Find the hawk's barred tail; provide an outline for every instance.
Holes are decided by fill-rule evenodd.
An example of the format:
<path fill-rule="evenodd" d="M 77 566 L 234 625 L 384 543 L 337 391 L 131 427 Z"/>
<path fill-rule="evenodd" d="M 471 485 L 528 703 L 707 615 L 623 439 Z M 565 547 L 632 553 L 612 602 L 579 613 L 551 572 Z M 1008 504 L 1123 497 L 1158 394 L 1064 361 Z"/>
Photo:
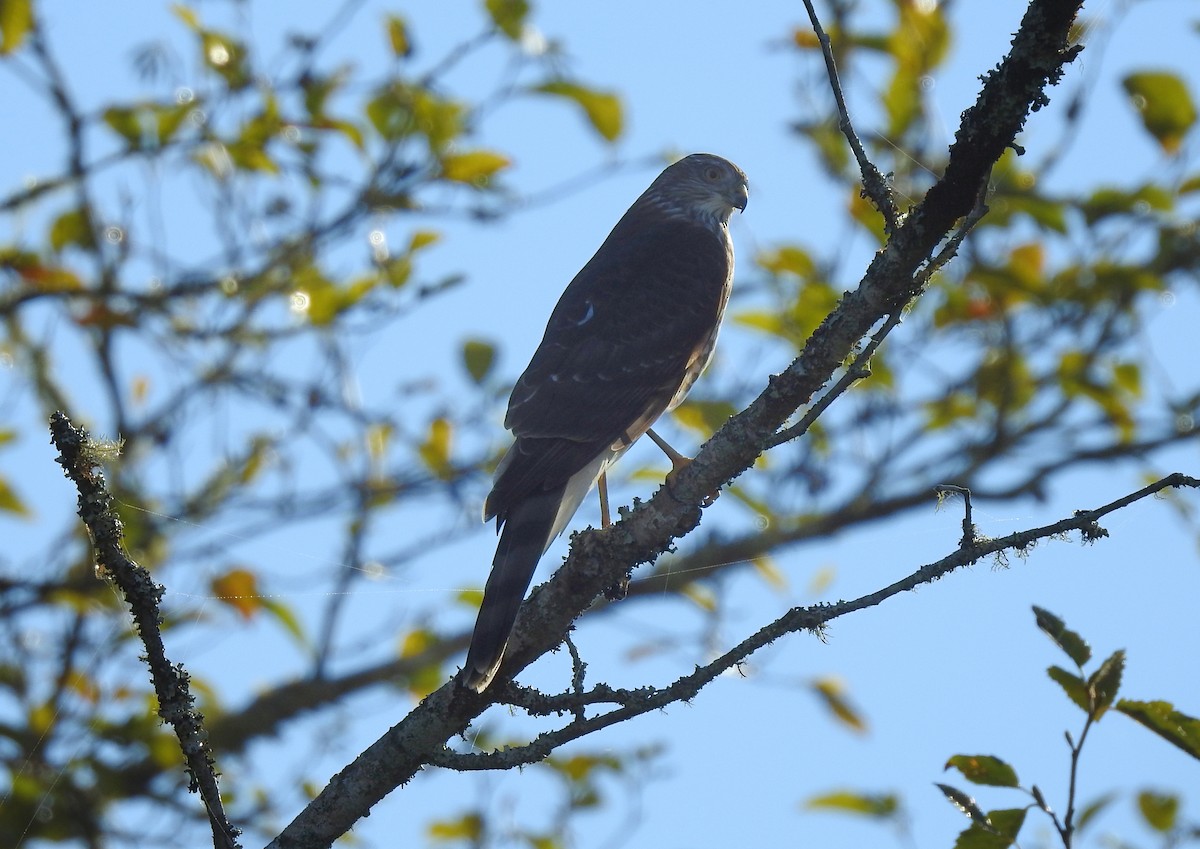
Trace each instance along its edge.
<path fill-rule="evenodd" d="M 481 693 L 487 688 L 498 670 L 509 635 L 539 559 L 548 545 L 564 494 L 564 488 L 560 487 L 530 497 L 518 503 L 506 517 L 463 670 L 460 677 L 464 686 Z"/>

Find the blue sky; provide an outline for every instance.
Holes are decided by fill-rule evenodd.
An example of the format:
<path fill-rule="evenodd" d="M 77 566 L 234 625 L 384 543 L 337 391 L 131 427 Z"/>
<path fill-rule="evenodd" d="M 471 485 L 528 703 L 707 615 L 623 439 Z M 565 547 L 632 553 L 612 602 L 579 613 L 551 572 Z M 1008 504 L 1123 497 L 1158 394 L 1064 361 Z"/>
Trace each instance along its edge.
<path fill-rule="evenodd" d="M 1064 660 L 1032 624 L 1031 603 L 1056 611 L 1092 641 L 1097 654 L 1128 649 L 1125 696 L 1163 699 L 1200 714 L 1200 679 L 1181 671 L 1177 645 L 1200 647 L 1200 620 L 1193 614 L 1200 583 L 1196 540 L 1162 502 L 1145 502 L 1105 522 L 1113 537 L 1091 548 L 1072 542 L 1046 543 L 1004 571 L 983 564 L 834 625 L 825 641 L 794 635 L 756 656 L 745 677 L 724 677 L 695 700 L 586 740 L 587 749 L 666 745 L 635 810 L 582 818 L 577 824 L 580 847 L 850 846 L 891 844 L 877 826 L 800 809 L 802 799 L 837 787 L 903 793 L 917 846 L 947 845 L 966 822 L 932 787 L 951 754 L 985 752 L 1005 757 L 1061 807 L 1068 764 L 1061 731 L 1079 729 L 1081 716 L 1045 676 L 1044 667 Z M 511 183 L 527 193 L 553 186 L 616 153 L 634 159 L 667 151 L 708 150 L 734 159 L 751 177 L 751 205 L 732 227 L 743 269 L 756 249 L 802 234 L 847 250 L 843 286 L 850 287 L 873 248 L 864 237 L 846 237 L 842 197 L 832 192 L 785 126 L 805 109 L 795 80 L 821 78 L 822 68 L 778 47 L 805 15 L 796 3 L 618 2 L 542 4 L 531 21 L 546 38 L 563 40 L 573 74 L 624 97 L 628 130 L 612 152 L 572 113 L 532 98 L 485 121 L 481 140 L 514 156 Z M 494 225 L 436 222 L 448 237 L 426 257 L 428 275 L 465 271 L 470 283 L 429 304 L 419 325 L 365 341 L 357 351 L 357 387 L 369 405 L 383 405 L 416 363 L 457 381 L 461 338 L 480 335 L 501 346 L 500 370 L 512 377 L 523 367 L 562 288 L 656 171 L 648 168 L 621 173 Z M 1044 111 L 1032 117 L 1023 140 L 1033 157 L 1056 137 L 1065 94 L 1086 77 L 1095 85 L 1076 146 L 1055 180 L 1135 184 L 1173 167 L 1139 129 L 1117 81 L 1132 68 L 1186 69 L 1198 93 L 1196 5 L 1185 2 L 1110 3 L 1084 6 L 1105 49 L 1085 51 Z M 835 581 L 821 598 L 848 598 L 876 588 L 953 549 L 961 520 L 955 506 L 937 512 L 930 510 L 779 557 L 789 585 L 780 593 L 747 576 L 726 583 L 728 614 L 713 642 L 727 646 L 791 604 L 816 600 L 808 585 L 817 569 L 833 568 Z M 116 92 L 138 92 L 129 61 L 131 46 L 182 30 L 163 3 L 47 9 L 51 39 L 81 100 L 98 107 Z M 532 769 L 504 775 L 425 774 L 381 803 L 355 832 L 376 845 L 420 845 L 423 823 L 481 802 L 525 825 L 545 815 L 546 780 Z M 260 743 L 238 764 L 269 785 L 303 774 L 330 775 L 406 712 L 406 697 L 386 690 L 354 699 L 352 719 L 299 721 L 281 740 Z M 492 535 L 481 531 L 384 581 L 359 586 L 351 608 L 364 622 L 409 625 L 428 599 L 480 582 L 491 556 Z M 1195 788 L 1197 764 L 1120 716 L 1102 721 L 1084 755 L 1083 801 L 1115 787 Z M 947 144 L 983 73 L 1001 58 L 1021 16 L 1021 3 L 959 3 L 953 58 L 929 89 Z M 304 662 L 286 638 L 263 626 L 230 630 L 214 642 L 183 638 L 174 658 L 227 684 L 231 704 Z M 387 60 L 379 21 L 387 10 L 409 17 L 423 61 L 432 61 L 484 22 L 474 3 L 447 2 L 393 7 L 367 2 L 330 46 L 368 69 Z M 1139 486 L 1134 473 L 1081 472 L 1061 481 L 1047 502 L 976 508 L 980 530 L 991 536 L 1049 522 Z M 635 636 L 685 641 L 703 632 L 703 618 L 683 600 L 618 610 L 580 628 L 580 648 L 599 657 Z M 0 457 L 36 508 L 37 525 L 0 519 L 0 530 L 31 538 L 58 526 L 74 500 L 55 475 L 48 448 L 28 441 Z M 27 131 L 46 118 L 11 77 L 5 84 L 25 121 L 0 127 L 0 180 L 6 188 L 55 166 L 62 153 Z M 272 589 L 300 608 L 308 602 L 296 576 L 336 568 L 338 552 L 278 537 L 242 553 L 277 578 Z M 324 3 L 262 4 L 250 13 L 253 40 L 276 45 L 284 30 L 314 28 L 329 17 Z M 671 650 L 633 664 L 611 651 L 598 675 L 616 685 L 669 681 L 699 658 Z M 835 725 L 801 685 L 818 676 L 837 676 L 871 725 L 859 736 Z M 1185 364 L 1196 302 L 1163 303 L 1149 323 L 1166 362 Z M 449 80 L 466 97 L 488 90 L 502 57 L 487 52 L 463 65 Z M 876 86 L 865 65 L 846 80 L 852 114 Z M 528 672 L 529 682 L 559 684 L 566 662 L 557 654 Z M 1103 823 L 1138 839 L 1127 798 Z M 206 575 L 169 586 L 185 602 L 204 592 Z M 1025 801 L 1000 790 L 978 793 L 986 807 L 1018 806 Z M 1162 465 L 1196 473 L 1193 446 Z M 390 549 L 419 528 L 400 526 L 380 530 Z M 36 428 L 36 413 L 19 401 L 10 408 L 23 427 Z M 746 334 L 725 333 L 728 353 L 754 349 Z M 439 613 L 439 623 L 470 622 L 465 610 Z M 561 541 L 542 563 L 543 576 L 566 550 Z M 787 363 L 763 359 L 761 377 Z M 0 220 L 0 236 L 22 223 Z"/>

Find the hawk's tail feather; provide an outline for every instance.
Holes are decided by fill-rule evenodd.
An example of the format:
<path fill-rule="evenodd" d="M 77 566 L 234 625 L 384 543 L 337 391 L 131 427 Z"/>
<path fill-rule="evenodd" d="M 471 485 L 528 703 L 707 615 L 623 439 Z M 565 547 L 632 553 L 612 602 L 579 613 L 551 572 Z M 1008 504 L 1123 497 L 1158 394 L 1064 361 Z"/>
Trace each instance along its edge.
<path fill-rule="evenodd" d="M 524 499 L 512 508 L 506 516 L 463 670 L 460 677 L 464 686 L 481 693 L 488 687 L 499 668 L 510 633 L 539 559 L 549 545 L 564 494 L 563 486 Z"/>

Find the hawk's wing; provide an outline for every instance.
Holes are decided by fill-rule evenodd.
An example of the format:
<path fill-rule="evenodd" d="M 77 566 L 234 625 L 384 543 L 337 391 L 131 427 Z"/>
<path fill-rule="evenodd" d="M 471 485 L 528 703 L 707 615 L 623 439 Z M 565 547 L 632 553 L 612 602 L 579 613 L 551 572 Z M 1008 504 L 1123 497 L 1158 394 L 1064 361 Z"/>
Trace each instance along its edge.
<path fill-rule="evenodd" d="M 636 439 L 674 402 L 676 394 L 707 363 L 727 296 L 732 262 L 726 242 L 709 229 L 689 221 L 661 217 L 649 222 L 648 211 L 635 209 L 625 216 L 596 254 L 567 287 L 551 316 L 542 342 L 514 388 L 505 422 L 517 439 L 488 499 L 487 514 L 504 518 L 508 507 L 530 494 L 561 485 L 611 445 Z"/>

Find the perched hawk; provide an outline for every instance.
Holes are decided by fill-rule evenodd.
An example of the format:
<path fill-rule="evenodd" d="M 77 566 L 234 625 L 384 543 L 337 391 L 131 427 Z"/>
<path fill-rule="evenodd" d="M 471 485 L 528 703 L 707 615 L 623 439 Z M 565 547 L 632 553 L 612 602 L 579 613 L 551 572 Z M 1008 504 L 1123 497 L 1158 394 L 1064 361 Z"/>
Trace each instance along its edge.
<path fill-rule="evenodd" d="M 496 470 L 493 487 L 484 505 L 484 521 L 495 518 L 501 535 L 461 679 L 467 687 L 481 693 L 494 678 L 521 603 L 539 558 L 565 527 L 597 479 L 665 412 L 679 404 L 710 360 L 729 293 L 733 266 L 733 247 L 727 225 L 733 209 L 744 209 L 748 198 L 747 177 L 737 166 L 713 154 L 692 154 L 665 169 L 622 217 L 596 253 L 570 283 L 551 314 L 543 339 L 511 394 L 505 424 L 516 440 Z"/>

